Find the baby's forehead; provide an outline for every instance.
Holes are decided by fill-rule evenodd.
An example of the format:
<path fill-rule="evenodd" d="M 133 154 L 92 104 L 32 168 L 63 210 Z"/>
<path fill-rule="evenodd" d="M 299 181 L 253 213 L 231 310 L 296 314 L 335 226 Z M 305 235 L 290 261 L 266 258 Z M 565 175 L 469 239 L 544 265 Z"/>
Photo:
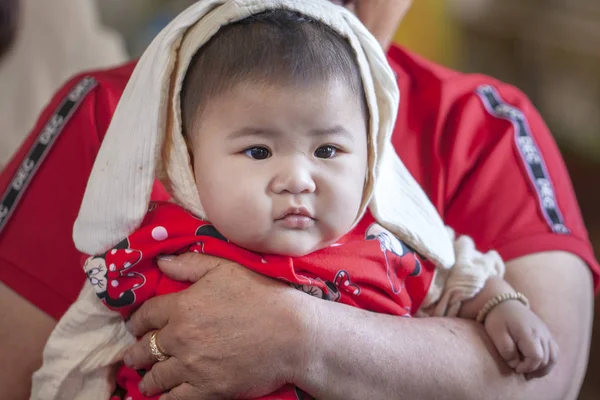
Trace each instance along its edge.
<path fill-rule="evenodd" d="M 241 84 L 213 99 L 195 117 L 194 129 L 188 132 L 188 136 L 194 145 L 199 138 L 205 143 L 220 139 L 241 141 L 247 139 L 291 140 L 329 138 L 336 138 L 349 142 L 365 142 L 367 131 L 367 119 L 362 113 L 360 101 L 343 82 L 333 81 L 323 84 L 299 87 L 282 86 L 284 85 Z"/>
<path fill-rule="evenodd" d="M 268 12 L 255 15 L 242 21 L 224 26 L 203 46 L 194 55 L 186 71 L 181 93 L 181 109 L 184 132 L 193 123 L 192 118 L 214 98 L 240 84 L 246 82 L 253 82 L 303 87 L 333 79 L 343 80 L 353 92 L 364 98 L 364 92 L 358 64 L 354 50 L 348 41 L 321 22 L 312 20 L 298 13 L 285 10 L 273 10 Z"/>

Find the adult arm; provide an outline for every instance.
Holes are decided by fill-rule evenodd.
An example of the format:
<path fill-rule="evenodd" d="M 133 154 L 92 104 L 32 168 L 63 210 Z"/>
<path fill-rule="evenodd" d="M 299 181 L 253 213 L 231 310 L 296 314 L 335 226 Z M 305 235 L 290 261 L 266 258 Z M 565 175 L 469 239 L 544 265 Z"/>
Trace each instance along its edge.
<path fill-rule="evenodd" d="M 171 357 L 168 362 L 156 363 L 143 380 L 151 393 L 177 386 L 164 399 L 183 399 L 201 397 L 228 398 L 243 394 L 265 394 L 282 382 L 291 381 L 318 399 L 495 399 L 575 399 L 584 374 L 590 337 L 592 290 L 589 268 L 576 257 L 566 253 L 556 252 L 531 255 L 508 263 L 508 277 L 516 288 L 529 296 L 533 308 L 553 331 L 561 349 L 558 362 L 550 374 L 543 378 L 527 380 L 511 371 L 497 353 L 481 325 L 469 320 L 449 318 L 422 318 L 406 319 L 374 313 L 310 297 L 227 262 L 210 266 L 199 255 L 186 255 L 162 265 L 163 270 L 180 279 L 199 280 L 188 292 L 151 299 L 132 318 L 130 325 L 136 335 L 152 329 L 160 329 L 159 343 Z M 134 366 L 147 365 L 152 362 L 147 335 L 127 353 Z M 551 299 L 542 295 L 552 291 Z M 547 279 L 538 279 L 541 272 Z"/>
<path fill-rule="evenodd" d="M 5 0 L 0 3 L 0 61 L 13 44 L 17 32 L 21 5 L 19 0 Z"/>
<path fill-rule="evenodd" d="M 0 355 L 0 372 L 0 397 L 8 399 L 21 400 L 29 399 L 32 373 L 41 366 L 42 358 L 42 349 L 56 322 L 53 318 L 34 306 L 25 299 L 0 282 Z M 0 269 L 3 268 L 2 261 L 0 259 Z"/>
<path fill-rule="evenodd" d="M 353 8 L 357 16 L 381 44 L 385 50 L 389 47 L 400 22 L 410 7 L 412 0 L 358 0 L 351 3 L 350 7 Z"/>
<path fill-rule="evenodd" d="M 343 339 L 343 345 L 337 340 L 314 340 L 308 369 L 299 382 L 308 392 L 321 399 L 359 399 L 363 398 L 442 399 L 576 399 L 585 371 L 590 340 L 592 313 L 592 287 L 589 268 L 575 256 L 560 252 L 552 253 L 548 252 L 527 256 L 507 263 L 507 277 L 515 287 L 529 297 L 533 309 L 548 325 L 559 343 L 560 353 L 558 362 L 550 374 L 542 378 L 526 380 L 509 369 L 494 348 L 481 325 L 467 320 L 440 318 L 406 320 L 372 314 L 359 310 L 343 310 L 339 304 L 329 303 L 315 307 L 318 335 Z M 546 279 L 538 279 L 541 273 Z M 549 298 L 545 293 L 554 293 Z"/>

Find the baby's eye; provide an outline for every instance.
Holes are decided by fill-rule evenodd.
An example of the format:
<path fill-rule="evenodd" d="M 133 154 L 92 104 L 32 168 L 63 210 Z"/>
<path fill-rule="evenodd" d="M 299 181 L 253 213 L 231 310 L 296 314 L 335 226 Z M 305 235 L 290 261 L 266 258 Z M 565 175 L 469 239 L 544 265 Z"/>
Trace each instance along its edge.
<path fill-rule="evenodd" d="M 331 145 L 327 145 L 319 147 L 314 154 L 316 158 L 328 159 L 333 158 L 336 154 L 338 150 L 337 148 Z"/>
<path fill-rule="evenodd" d="M 263 147 L 253 147 L 244 151 L 245 154 L 249 157 L 253 159 L 259 160 L 263 160 L 270 157 L 271 153 L 267 148 Z"/>

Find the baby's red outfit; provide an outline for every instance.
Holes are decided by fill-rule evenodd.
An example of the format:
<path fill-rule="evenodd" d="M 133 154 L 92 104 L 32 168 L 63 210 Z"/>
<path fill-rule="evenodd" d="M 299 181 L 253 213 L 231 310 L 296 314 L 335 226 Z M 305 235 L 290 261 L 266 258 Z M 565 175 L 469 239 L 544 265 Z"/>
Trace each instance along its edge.
<path fill-rule="evenodd" d="M 161 273 L 154 259 L 160 255 L 196 252 L 228 259 L 259 273 L 288 283 L 298 289 L 324 300 L 335 301 L 370 311 L 406 317 L 418 309 L 426 294 L 432 279 L 434 266 L 420 257 L 413 250 L 375 222 L 371 215 L 366 215 L 355 228 L 333 245 L 305 256 L 296 258 L 251 252 L 227 241 L 210 223 L 194 216 L 174 203 L 152 203 L 141 227 L 111 250 L 100 256 L 91 257 L 86 263 L 86 273 L 98 295 L 107 306 L 127 317 L 144 302 L 153 296 L 180 291 L 190 284 L 174 281 Z M 117 384 L 126 391 L 125 399 L 148 399 L 140 393 L 137 387 L 141 378 L 140 373 L 120 365 L 117 375 Z M 307 395 L 290 384 L 260 399 L 307 399 Z"/>

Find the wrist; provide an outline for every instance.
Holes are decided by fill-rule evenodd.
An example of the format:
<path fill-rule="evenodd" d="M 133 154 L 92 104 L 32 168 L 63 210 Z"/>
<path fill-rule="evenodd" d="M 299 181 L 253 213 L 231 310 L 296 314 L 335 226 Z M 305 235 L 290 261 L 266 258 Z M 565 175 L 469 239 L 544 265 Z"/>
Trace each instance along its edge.
<path fill-rule="evenodd" d="M 293 296 L 294 300 L 293 311 L 294 324 L 297 328 L 296 333 L 291 336 L 292 341 L 288 347 L 292 353 L 290 359 L 289 372 L 289 383 L 292 383 L 301 388 L 305 388 L 312 379 L 314 367 L 317 363 L 316 357 L 319 341 L 317 340 L 319 332 L 318 324 L 320 320 L 319 311 L 319 306 L 323 306 L 323 301 L 300 291 L 296 291 Z"/>
<path fill-rule="evenodd" d="M 504 293 L 509 293 L 514 292 L 514 289 L 502 278 L 495 276 L 491 276 L 486 282 L 484 287 L 472 298 L 464 302 L 459 313 L 459 317 L 471 319 L 475 319 L 480 310 L 493 298 Z"/>
<path fill-rule="evenodd" d="M 499 309 L 501 310 L 512 307 L 520 305 L 524 307 L 529 308 L 529 303 L 527 299 L 523 294 L 516 292 L 507 292 L 496 296 L 489 300 L 481 309 L 478 313 L 476 317 L 476 321 L 481 323 L 485 323 L 487 317 Z"/>

